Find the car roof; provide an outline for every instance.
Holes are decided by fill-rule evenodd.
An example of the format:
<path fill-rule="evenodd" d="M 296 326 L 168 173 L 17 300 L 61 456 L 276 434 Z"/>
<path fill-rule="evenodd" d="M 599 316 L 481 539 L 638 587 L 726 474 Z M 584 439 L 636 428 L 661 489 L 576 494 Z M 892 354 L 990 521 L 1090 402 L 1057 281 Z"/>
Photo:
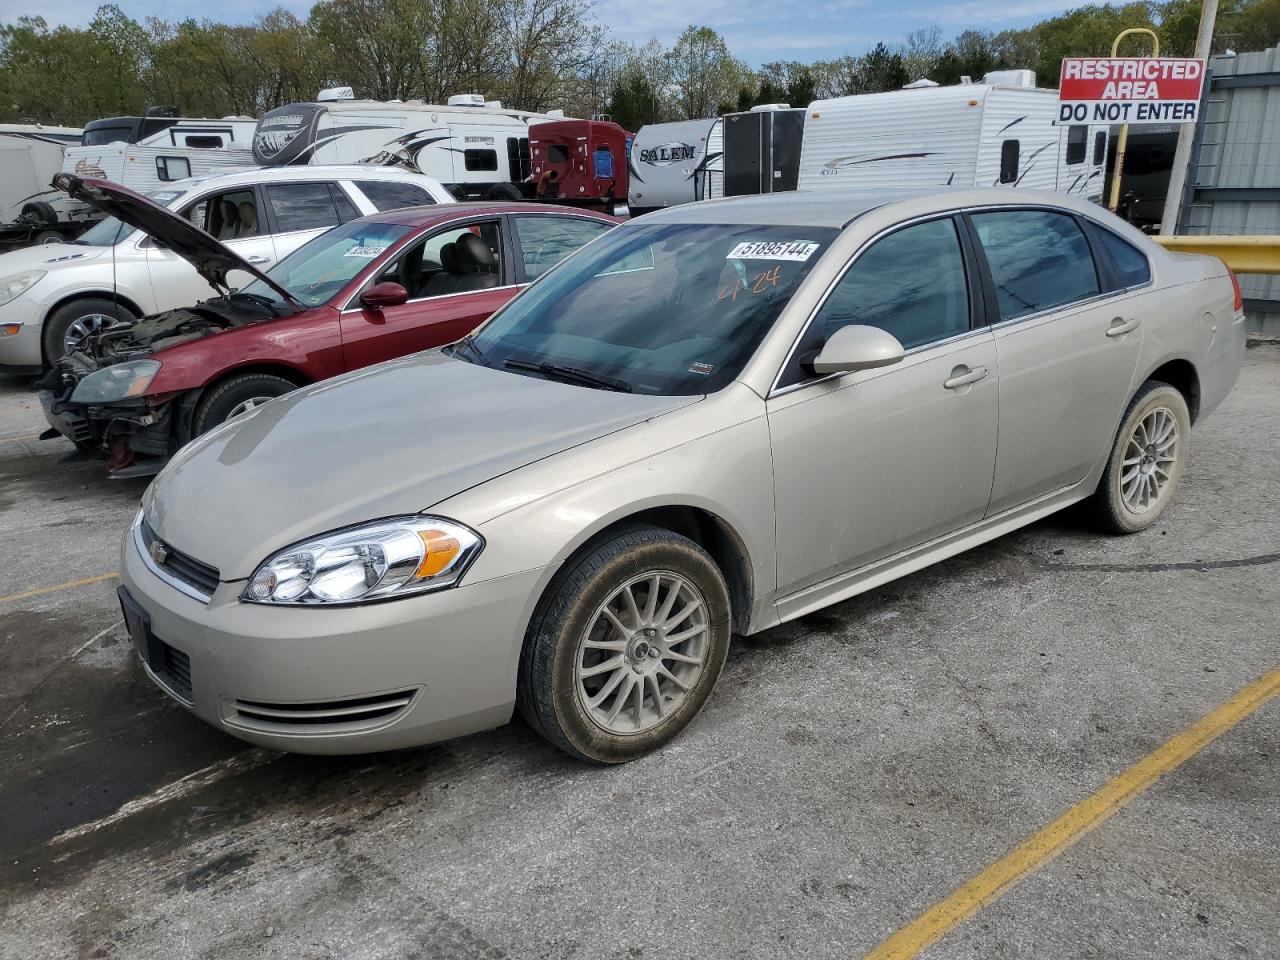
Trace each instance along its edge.
<path fill-rule="evenodd" d="M 868 211 L 890 206 L 901 207 L 904 217 L 970 206 L 1024 204 L 1054 206 L 1081 212 L 1099 210 L 1095 204 L 1055 192 L 1007 188 L 939 187 L 898 191 L 843 189 L 802 190 L 763 195 L 722 198 L 686 204 L 653 212 L 638 219 L 639 224 L 660 222 L 800 226 L 842 228 Z"/>
<path fill-rule="evenodd" d="M 391 223 L 422 226 L 475 214 L 525 214 L 571 216 L 586 217 L 611 223 L 622 222 L 617 218 L 601 213 L 553 204 L 472 201 L 468 202 L 407 207 L 384 211 L 361 218 L 361 222 Z"/>
<path fill-rule="evenodd" d="M 438 180 L 430 176 L 398 167 L 351 164 L 341 165 L 309 165 L 260 167 L 185 179 L 164 185 L 165 189 L 188 190 L 210 186 L 228 186 L 253 184 L 267 182 L 352 180 L 409 180 L 420 183 L 426 181 L 443 190 Z"/>

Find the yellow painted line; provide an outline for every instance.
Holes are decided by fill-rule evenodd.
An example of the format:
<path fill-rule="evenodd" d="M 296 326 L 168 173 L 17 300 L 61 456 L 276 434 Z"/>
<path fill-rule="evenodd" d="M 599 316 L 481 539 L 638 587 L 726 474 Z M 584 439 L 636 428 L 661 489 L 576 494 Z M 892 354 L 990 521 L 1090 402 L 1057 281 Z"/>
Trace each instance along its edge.
<path fill-rule="evenodd" d="M 117 570 L 107 573 L 47 586 L 34 588 L 11 594 L 0 596 L 0 604 L 34 597 L 103 582 L 118 577 Z"/>
<path fill-rule="evenodd" d="M 1249 684 L 1202 719 L 1129 768 L 954 891 L 867 954 L 866 960 L 906 960 L 917 956 L 966 919 L 1001 896 L 1027 876 L 1042 867 L 1086 833 L 1107 820 L 1164 775 L 1172 771 L 1280 693 L 1280 668 L 1276 668 Z"/>
<path fill-rule="evenodd" d="M 4 437 L 0 438 L 0 443 L 14 442 L 18 441 L 34 439 L 38 438 L 41 435 L 38 433 L 32 433 L 32 434 Z"/>

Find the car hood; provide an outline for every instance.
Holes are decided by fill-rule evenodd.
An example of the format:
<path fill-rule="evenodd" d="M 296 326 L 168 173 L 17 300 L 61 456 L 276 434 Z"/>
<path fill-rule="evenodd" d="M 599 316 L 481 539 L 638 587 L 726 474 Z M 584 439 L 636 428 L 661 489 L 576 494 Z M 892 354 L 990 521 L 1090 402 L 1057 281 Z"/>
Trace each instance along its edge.
<path fill-rule="evenodd" d="M 243 258 L 182 216 L 127 188 L 107 180 L 80 177 L 70 173 L 59 173 L 53 178 L 52 186 L 108 215 L 117 217 L 121 221 L 146 233 L 191 264 L 204 279 L 221 292 L 230 292 L 226 277 L 231 270 L 242 270 L 261 280 L 291 303 L 296 301 L 286 290 Z"/>
<path fill-rule="evenodd" d="M 698 401 L 700 397 L 649 397 L 578 387 L 478 366 L 432 351 L 377 365 L 288 394 L 228 423 L 184 448 L 155 479 L 143 500 L 146 519 L 160 537 L 187 554 L 219 568 L 223 580 L 245 579 L 269 554 L 299 540 L 354 523 L 422 511 L 462 491 L 559 452 Z"/>
<path fill-rule="evenodd" d="M 28 246 L 0 254 L 0 278 L 31 270 L 55 271 L 91 262 L 99 258 L 111 248 L 82 246 L 60 243 Z"/>

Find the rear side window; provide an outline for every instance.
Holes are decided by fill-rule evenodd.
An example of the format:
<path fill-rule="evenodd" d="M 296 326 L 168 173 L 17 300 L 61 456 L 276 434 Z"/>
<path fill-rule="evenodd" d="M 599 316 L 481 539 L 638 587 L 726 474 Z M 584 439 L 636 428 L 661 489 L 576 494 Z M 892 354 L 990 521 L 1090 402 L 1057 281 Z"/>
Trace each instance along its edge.
<path fill-rule="evenodd" d="M 1135 247 L 1110 231 L 1095 225 L 1092 232 L 1101 247 L 1103 255 L 1108 259 L 1120 289 L 1142 285 L 1149 281 L 1151 276 L 1149 263 L 1147 257 Z"/>
<path fill-rule="evenodd" d="M 492 149 L 465 149 L 464 154 L 464 166 L 467 171 L 496 171 L 498 168 L 496 151 Z"/>
<path fill-rule="evenodd" d="M 999 182 L 1004 184 L 1017 182 L 1020 158 L 1020 140 L 1010 139 L 1002 141 L 1000 164 Z"/>
<path fill-rule="evenodd" d="M 266 191 L 279 231 L 284 232 L 331 227 L 339 224 L 339 217 L 327 183 L 289 183 L 267 185 Z"/>
<path fill-rule="evenodd" d="M 382 211 L 415 206 L 434 204 L 435 200 L 425 188 L 418 184 L 389 181 L 361 181 L 356 184 L 378 211 Z"/>
<path fill-rule="evenodd" d="M 820 329 L 822 343 L 841 327 L 853 324 L 873 325 L 892 334 L 908 349 L 965 333 L 970 328 L 970 313 L 964 261 L 953 219 L 947 218 L 907 227 L 880 240 L 861 255 L 837 285 L 815 319 L 814 326 Z"/>
<path fill-rule="evenodd" d="M 1081 164 L 1085 161 L 1087 152 L 1088 130 L 1087 125 L 1071 125 L 1068 129 L 1065 163 L 1069 165 Z"/>
<path fill-rule="evenodd" d="M 610 224 L 590 219 L 552 216 L 515 216 L 514 221 L 520 244 L 525 273 L 530 281 L 536 279 L 561 260 L 592 239 L 609 229 Z"/>
<path fill-rule="evenodd" d="M 973 214 L 971 218 L 981 241 L 996 289 L 1001 320 L 1006 321 L 1092 297 L 1100 292 L 1097 274 L 1086 238 L 1073 217 L 1055 212 L 1032 210 L 1012 210 Z"/>
<path fill-rule="evenodd" d="M 331 194 L 341 223 L 345 223 L 351 220 L 359 218 L 361 215 L 343 189 L 336 183 L 330 183 Z"/>

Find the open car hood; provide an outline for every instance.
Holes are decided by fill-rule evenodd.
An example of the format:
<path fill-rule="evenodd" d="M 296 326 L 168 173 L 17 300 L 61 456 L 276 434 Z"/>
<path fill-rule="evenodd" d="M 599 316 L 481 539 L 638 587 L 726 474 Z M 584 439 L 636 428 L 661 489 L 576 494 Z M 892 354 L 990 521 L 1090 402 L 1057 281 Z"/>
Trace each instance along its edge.
<path fill-rule="evenodd" d="M 285 289 L 222 243 L 186 219 L 146 197 L 116 183 L 101 179 L 81 177 L 67 173 L 58 173 L 52 180 L 52 186 L 108 215 L 142 231 L 194 266 L 198 273 L 217 290 L 224 293 L 231 292 L 225 278 L 231 270 L 242 270 L 264 282 L 288 302 L 302 308 L 301 304 Z"/>

